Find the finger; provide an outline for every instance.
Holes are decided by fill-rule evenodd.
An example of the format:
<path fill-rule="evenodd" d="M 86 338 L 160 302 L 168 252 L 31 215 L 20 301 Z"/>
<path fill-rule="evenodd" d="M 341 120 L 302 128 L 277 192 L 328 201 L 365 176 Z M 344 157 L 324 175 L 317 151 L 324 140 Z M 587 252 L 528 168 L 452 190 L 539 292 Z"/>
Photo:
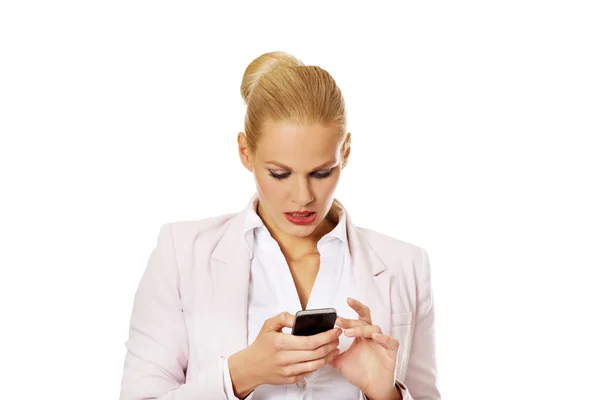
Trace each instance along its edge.
<path fill-rule="evenodd" d="M 280 369 L 285 376 L 295 376 L 300 374 L 313 372 L 321 368 L 326 365 L 335 357 L 340 353 L 340 348 L 336 348 L 324 357 L 314 360 L 302 362 L 286 366 Z"/>
<path fill-rule="evenodd" d="M 296 375 L 290 376 L 285 377 L 283 383 L 288 384 L 295 384 L 297 383 L 305 377 L 313 373 L 311 370 L 310 372 L 308 372 Z"/>
<path fill-rule="evenodd" d="M 391 352 L 396 352 L 399 348 L 400 344 L 398 340 L 386 335 L 377 332 L 372 334 L 372 339 L 379 344 Z"/>
<path fill-rule="evenodd" d="M 268 319 L 264 322 L 263 327 L 260 331 L 281 331 L 285 327 L 292 328 L 294 323 L 295 317 L 291 314 L 287 312 L 283 312 L 273 317 Z"/>
<path fill-rule="evenodd" d="M 294 364 L 307 361 L 316 360 L 324 357 L 339 346 L 339 339 L 337 338 L 331 342 L 321 346 L 314 350 L 295 350 L 285 351 L 281 352 L 281 360 L 278 365 L 287 365 Z"/>
<path fill-rule="evenodd" d="M 363 326 L 359 326 L 355 328 L 347 329 L 344 332 L 346 336 L 351 337 L 358 337 L 371 338 L 373 333 L 382 333 L 380 327 L 376 325 L 365 325 Z"/>
<path fill-rule="evenodd" d="M 337 325 L 344 329 L 348 329 L 353 328 L 359 326 L 368 325 L 368 323 L 364 321 L 353 319 L 348 319 L 341 317 L 337 317 L 336 322 Z"/>
<path fill-rule="evenodd" d="M 347 301 L 350 307 L 351 307 L 356 311 L 359 316 L 359 320 L 361 320 L 365 321 L 370 324 L 372 323 L 370 310 L 368 307 L 357 300 L 349 297 Z"/>
<path fill-rule="evenodd" d="M 337 340 L 342 333 L 342 329 L 338 328 L 333 328 L 333 329 L 317 334 L 308 336 L 304 336 L 284 335 L 286 336 L 283 341 L 281 349 L 288 350 L 314 350 L 326 344 Z"/>
<path fill-rule="evenodd" d="M 345 353 L 339 352 L 341 353 L 333 357 L 332 358 L 329 362 L 328 364 L 332 366 L 334 368 L 339 369 L 341 364 L 343 363 L 343 358 Z"/>

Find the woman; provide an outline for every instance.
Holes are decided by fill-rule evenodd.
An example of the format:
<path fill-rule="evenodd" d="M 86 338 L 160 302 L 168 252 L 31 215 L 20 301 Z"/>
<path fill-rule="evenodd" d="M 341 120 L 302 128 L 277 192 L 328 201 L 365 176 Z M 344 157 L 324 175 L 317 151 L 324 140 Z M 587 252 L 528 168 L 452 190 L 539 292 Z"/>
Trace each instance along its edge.
<path fill-rule="evenodd" d="M 441 399 L 437 386 L 434 338 L 434 313 L 428 255 L 424 249 L 352 224 L 347 211 L 333 195 L 350 153 L 350 134 L 346 130 L 346 114 L 343 97 L 332 76 L 317 66 L 306 66 L 288 53 L 274 52 L 261 55 L 246 68 L 240 89 L 247 107 L 244 131 L 238 135 L 238 151 L 243 165 L 253 173 L 257 190 L 243 211 L 204 220 L 164 224 L 135 296 L 121 390 L 121 400 L 164 399 L 323 399 L 426 400 Z M 338 315 L 335 328 L 311 337 L 290 335 L 296 310 L 335 307 Z"/>

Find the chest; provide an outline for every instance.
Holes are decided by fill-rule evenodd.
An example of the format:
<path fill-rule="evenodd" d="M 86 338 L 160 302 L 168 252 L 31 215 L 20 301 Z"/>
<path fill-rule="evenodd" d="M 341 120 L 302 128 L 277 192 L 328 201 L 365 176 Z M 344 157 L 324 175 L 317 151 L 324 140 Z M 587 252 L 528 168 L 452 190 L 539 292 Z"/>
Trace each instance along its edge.
<path fill-rule="evenodd" d="M 316 280 L 320 267 L 320 254 L 310 255 L 306 256 L 301 259 L 287 262 L 289 270 L 297 292 L 302 308 L 305 309 Z"/>
<path fill-rule="evenodd" d="M 251 263 L 249 296 L 251 312 L 267 312 L 274 315 L 282 311 L 286 311 L 293 314 L 302 309 L 331 307 L 340 284 L 342 272 L 348 268 L 349 259 L 341 249 L 323 247 L 319 250 L 294 260 L 287 259 L 280 250 L 268 252 L 261 248 L 255 252 Z"/>

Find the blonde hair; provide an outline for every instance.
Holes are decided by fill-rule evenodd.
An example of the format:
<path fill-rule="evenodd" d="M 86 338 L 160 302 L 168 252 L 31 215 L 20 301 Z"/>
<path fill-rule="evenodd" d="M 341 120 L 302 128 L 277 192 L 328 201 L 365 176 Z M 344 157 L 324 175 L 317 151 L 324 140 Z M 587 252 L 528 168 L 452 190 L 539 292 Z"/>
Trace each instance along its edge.
<path fill-rule="evenodd" d="M 332 125 L 338 128 L 342 137 L 346 135 L 346 112 L 344 99 L 340 90 L 332 76 L 325 70 L 317 66 L 307 66 L 294 56 L 281 51 L 276 51 L 263 54 L 252 61 L 247 67 L 244 73 L 240 89 L 242 97 L 247 107 L 244 128 L 249 150 L 254 152 L 260 137 L 261 128 L 266 121 L 283 122 L 283 121 L 301 124 L 320 124 L 326 126 Z"/>

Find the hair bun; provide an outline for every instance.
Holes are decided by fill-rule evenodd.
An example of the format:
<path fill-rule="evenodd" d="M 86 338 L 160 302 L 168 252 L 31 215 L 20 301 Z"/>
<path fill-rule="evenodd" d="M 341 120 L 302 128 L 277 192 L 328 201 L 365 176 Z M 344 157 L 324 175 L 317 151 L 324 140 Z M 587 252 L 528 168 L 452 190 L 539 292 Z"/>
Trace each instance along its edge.
<path fill-rule="evenodd" d="M 282 51 L 271 52 L 265 53 L 254 59 L 247 67 L 244 73 L 240 89 L 242 97 L 246 105 L 253 90 L 259 80 L 266 74 L 280 67 L 303 66 L 304 64 L 297 58 L 292 55 Z"/>

